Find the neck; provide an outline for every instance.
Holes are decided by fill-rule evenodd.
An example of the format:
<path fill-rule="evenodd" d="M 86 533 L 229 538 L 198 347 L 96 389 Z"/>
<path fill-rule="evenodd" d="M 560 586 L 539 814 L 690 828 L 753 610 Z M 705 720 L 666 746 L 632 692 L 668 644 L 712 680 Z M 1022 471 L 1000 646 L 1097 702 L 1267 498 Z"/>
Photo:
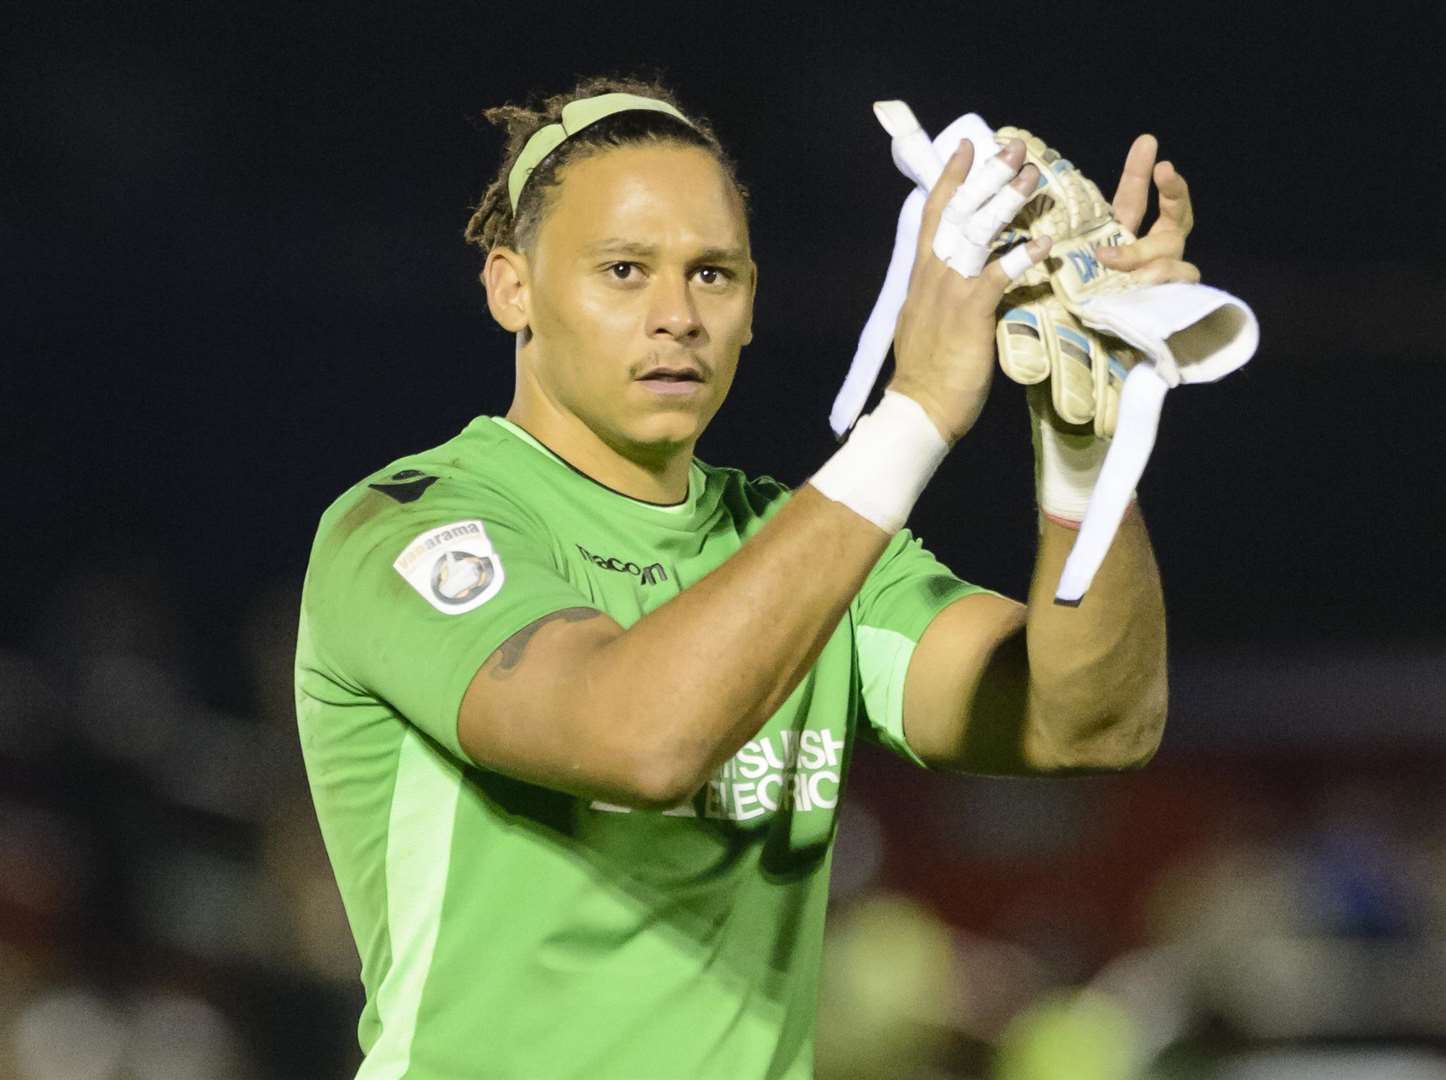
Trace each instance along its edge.
<path fill-rule="evenodd" d="M 634 499 L 666 505 L 679 503 L 687 499 L 693 444 L 671 446 L 652 452 L 653 448 L 619 444 L 599 433 L 577 416 L 538 396 L 525 394 L 520 388 L 505 416 L 575 468 L 601 484 Z"/>

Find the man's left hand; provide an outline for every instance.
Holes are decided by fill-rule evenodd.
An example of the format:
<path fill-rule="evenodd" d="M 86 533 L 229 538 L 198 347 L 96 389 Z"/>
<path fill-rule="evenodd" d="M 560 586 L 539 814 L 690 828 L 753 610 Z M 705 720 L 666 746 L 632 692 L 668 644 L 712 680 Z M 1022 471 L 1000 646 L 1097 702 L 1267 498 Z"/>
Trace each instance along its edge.
<path fill-rule="evenodd" d="M 1188 184 L 1169 161 L 1156 162 L 1158 143 L 1154 135 L 1144 134 L 1133 141 L 1111 204 L 1116 220 L 1137 235 L 1147 210 L 1152 181 L 1158 191 L 1159 215 L 1148 232 L 1134 243 L 1117 247 L 1099 247 L 1094 251 L 1101 263 L 1113 270 L 1132 273 L 1140 285 L 1149 285 L 1177 281 L 1195 283 L 1200 281 L 1200 272 L 1195 265 L 1183 259 L 1186 239 L 1193 228 L 1194 217 Z"/>

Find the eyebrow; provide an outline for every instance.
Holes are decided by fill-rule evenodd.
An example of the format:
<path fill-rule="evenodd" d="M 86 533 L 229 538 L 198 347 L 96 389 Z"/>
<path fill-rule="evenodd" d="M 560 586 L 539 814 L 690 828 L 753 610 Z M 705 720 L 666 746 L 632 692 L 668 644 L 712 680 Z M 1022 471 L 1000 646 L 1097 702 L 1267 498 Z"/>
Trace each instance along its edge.
<path fill-rule="evenodd" d="M 648 244 L 616 238 L 608 238 L 588 245 L 584 250 L 588 255 L 606 254 L 624 254 L 645 258 L 657 255 L 657 247 Z M 722 263 L 745 264 L 748 260 L 748 256 L 744 249 L 714 246 L 703 249 L 691 260 L 695 263 Z"/>

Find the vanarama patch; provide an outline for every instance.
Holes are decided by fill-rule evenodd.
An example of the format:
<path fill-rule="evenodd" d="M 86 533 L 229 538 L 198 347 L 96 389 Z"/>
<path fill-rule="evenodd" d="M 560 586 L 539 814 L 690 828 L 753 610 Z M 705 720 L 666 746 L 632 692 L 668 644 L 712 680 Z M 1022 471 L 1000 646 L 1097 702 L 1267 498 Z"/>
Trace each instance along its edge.
<path fill-rule="evenodd" d="M 393 563 L 394 568 L 432 606 L 445 614 L 461 614 L 475 609 L 495 595 L 504 584 L 504 571 L 500 557 L 491 544 L 481 520 L 473 519 L 451 523 L 420 534 L 408 545 Z"/>

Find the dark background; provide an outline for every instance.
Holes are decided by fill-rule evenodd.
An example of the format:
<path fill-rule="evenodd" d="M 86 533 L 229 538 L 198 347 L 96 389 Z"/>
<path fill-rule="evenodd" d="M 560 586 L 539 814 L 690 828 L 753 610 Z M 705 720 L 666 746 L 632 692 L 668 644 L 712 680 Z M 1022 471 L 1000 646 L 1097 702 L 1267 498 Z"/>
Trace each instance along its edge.
<path fill-rule="evenodd" d="M 1175 633 L 1229 640 L 1422 639 L 1442 629 L 1443 576 L 1434 522 L 1442 508 L 1442 215 L 1432 193 L 1442 172 L 1442 4 L 1386 3 L 1341 19 L 1314 5 L 1107 6 L 795 8 L 434 4 L 62 5 L 28 12 L 6 42 L 3 182 L 7 374 L 1 415 L 12 487 L 0 597 L 9 641 L 24 637 L 61 565 L 147 556 L 162 560 L 189 604 L 221 627 L 259 583 L 297 579 L 321 508 L 345 486 L 396 455 L 444 440 L 475 414 L 504 412 L 510 397 L 511 341 L 487 316 L 461 227 L 495 167 L 501 142 L 478 110 L 594 71 L 663 69 L 691 108 L 713 118 L 755 195 L 753 238 L 761 273 L 756 332 L 732 397 L 699 450 L 705 459 L 801 481 L 828 453 L 827 410 L 881 279 L 904 186 L 868 106 L 884 95 L 906 98 L 933 131 L 966 109 L 1040 130 L 1111 190 L 1132 135 L 1151 130 L 1192 185 L 1199 223 L 1188 250 L 1209 281 L 1243 295 L 1262 318 L 1262 348 L 1250 367 L 1217 387 L 1172 395 L 1142 496 L 1164 571 Z M 927 494 L 917 528 L 961 574 L 1019 593 L 1030 559 L 1029 457 L 1019 389 L 1000 382 L 984 425 Z"/>
<path fill-rule="evenodd" d="M 255 717 L 285 698 L 287 634 L 317 517 L 340 490 L 395 456 L 443 441 L 477 414 L 505 412 L 511 393 L 512 340 L 489 320 L 462 227 L 497 165 L 502 142 L 479 110 L 597 72 L 663 72 L 690 110 L 711 118 L 754 194 L 753 246 L 761 271 L 755 330 L 731 398 L 699 447 L 702 458 L 799 483 L 831 452 L 826 416 L 883 275 L 905 186 L 869 107 L 879 97 L 905 98 L 932 132 L 965 110 L 1034 130 L 1065 150 L 1109 194 L 1133 135 L 1150 130 L 1192 185 L 1198 224 L 1188 250 L 1206 278 L 1254 305 L 1263 336 L 1254 362 L 1220 384 L 1171 394 L 1141 498 L 1165 577 L 1175 691 L 1161 768 L 1235 774 L 1229 754 L 1281 755 L 1258 783 L 1289 775 L 1300 752 L 1323 791 L 1363 758 L 1435 761 L 1446 741 L 1446 575 L 1442 555 L 1446 300 L 1441 202 L 1445 4 L 1392 2 L 1335 9 L 1315 4 L 746 5 L 262 3 L 30 4 L 10 19 L 1 46 L 0 257 L 6 505 L 0 549 L 0 637 L 15 715 L 75 714 L 73 658 L 114 649 L 162 653 L 194 709 Z M 1035 526 L 1023 391 L 1000 378 L 982 421 L 926 492 L 912 524 L 960 575 L 1020 596 L 1027 584 Z M 63 756 L 1 772 L 14 799 L 72 823 L 98 789 Z M 257 660 L 258 621 L 271 637 L 270 659 Z M 858 791 L 888 791 L 864 766 Z M 197 768 L 225 770 L 192 747 Z"/>

